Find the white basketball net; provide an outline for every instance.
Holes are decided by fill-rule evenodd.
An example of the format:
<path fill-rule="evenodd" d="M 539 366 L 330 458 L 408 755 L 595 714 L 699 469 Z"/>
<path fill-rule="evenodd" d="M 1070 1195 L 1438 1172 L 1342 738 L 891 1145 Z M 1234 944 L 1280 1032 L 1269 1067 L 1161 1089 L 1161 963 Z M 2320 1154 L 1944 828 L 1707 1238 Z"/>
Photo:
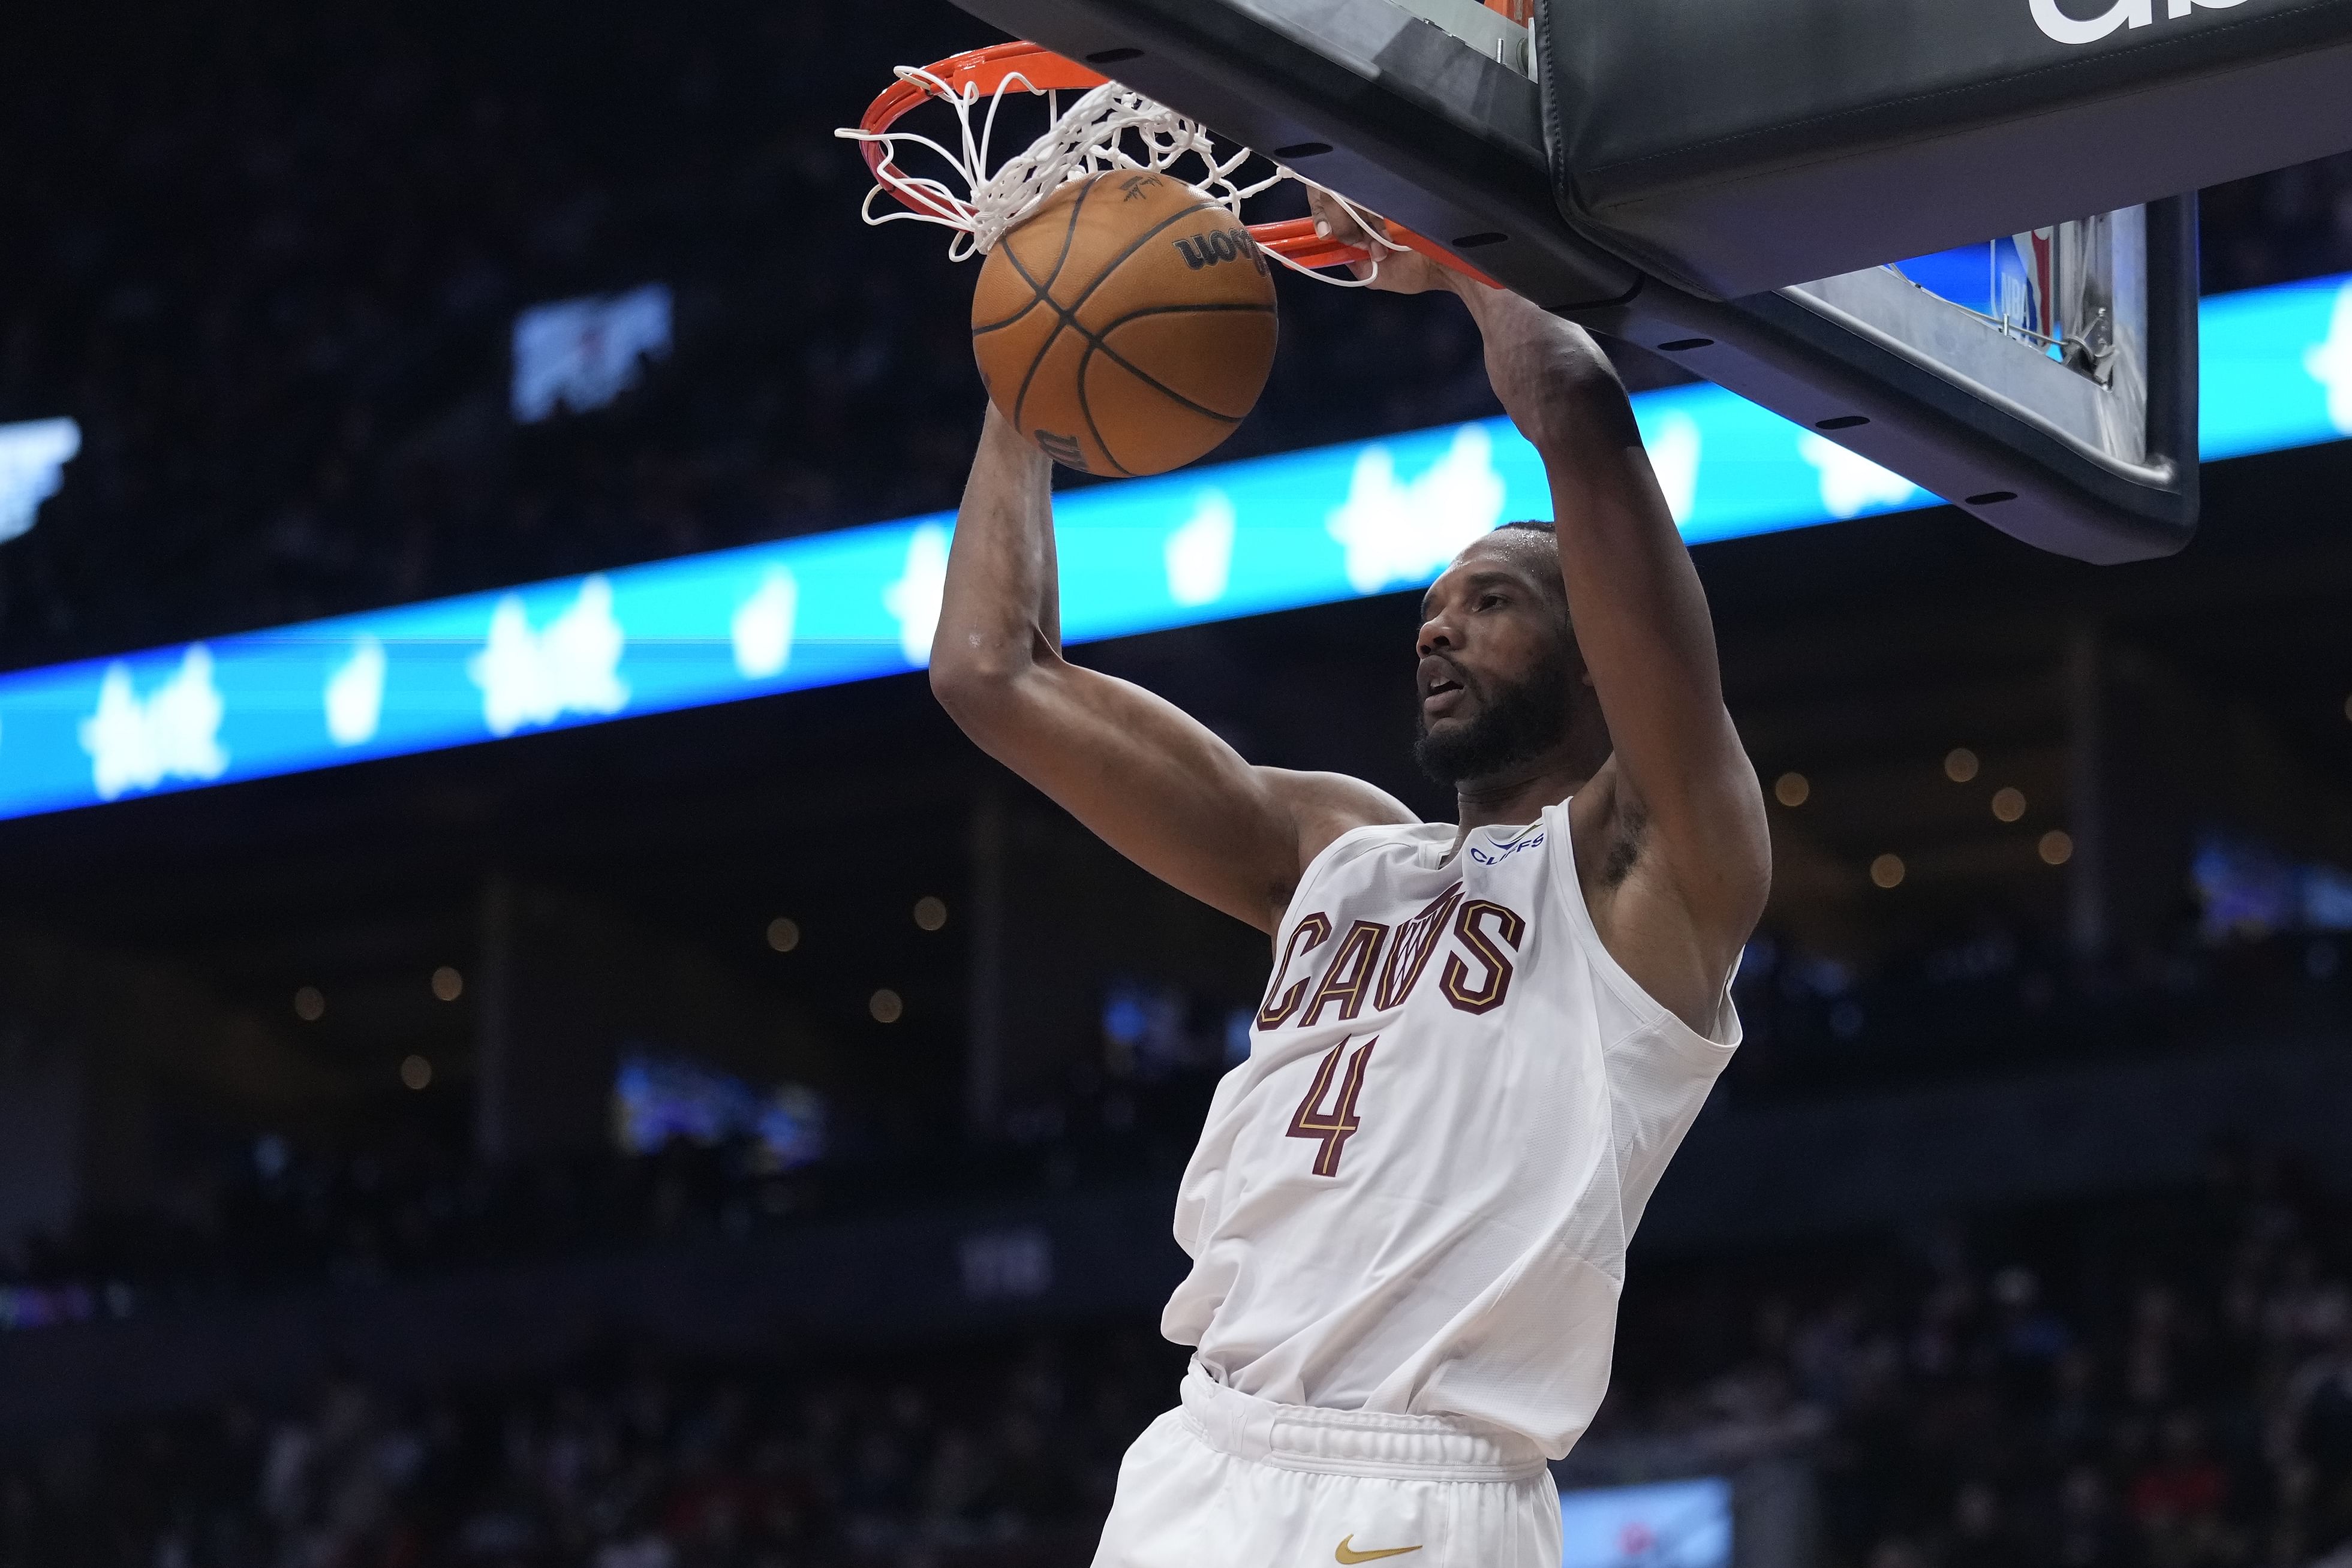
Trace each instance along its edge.
<path fill-rule="evenodd" d="M 948 253 L 953 261 L 984 254 L 1064 184 L 1120 169 L 1166 174 L 1241 219 L 1242 203 L 1287 179 L 1321 190 L 1355 219 L 1372 245 L 1374 277 L 1381 252 L 1403 250 L 1381 234 L 1374 220 L 1341 197 L 1269 159 L 1272 173 L 1246 184 L 1236 174 L 1255 153 L 1240 147 L 1220 161 L 1206 128 L 1113 81 L 1088 90 L 1066 111 L 1059 110 L 1059 94 L 1037 89 L 1015 70 L 987 94 L 987 111 L 973 122 L 982 94 L 975 83 L 959 92 L 929 70 L 899 66 L 898 78 L 919 84 L 956 111 L 961 135 L 957 150 L 919 132 L 840 128 L 837 136 L 886 148 L 860 214 L 869 225 L 910 219 L 955 230 Z M 1051 128 L 1023 152 L 990 172 L 990 148 L 999 107 L 1008 89 L 1047 96 Z M 927 149 L 952 169 L 952 180 L 914 174 L 898 163 L 902 145 Z M 1312 270 L 1272 250 L 1268 256 L 1307 277 L 1339 287 L 1360 287 L 1371 281 Z M 1189 181 L 1173 172 L 1174 164 L 1194 157 L 1205 172 Z M 877 197 L 911 199 L 913 205 L 876 211 Z"/>

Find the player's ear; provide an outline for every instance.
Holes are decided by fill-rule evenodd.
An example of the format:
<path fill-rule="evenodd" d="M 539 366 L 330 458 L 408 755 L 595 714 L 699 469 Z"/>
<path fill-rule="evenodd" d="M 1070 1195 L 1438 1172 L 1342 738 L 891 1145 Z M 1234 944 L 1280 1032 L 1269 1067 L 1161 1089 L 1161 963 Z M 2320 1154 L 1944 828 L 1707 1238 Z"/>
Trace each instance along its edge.
<path fill-rule="evenodd" d="M 1588 663 L 1583 656 L 1580 644 L 1576 638 L 1571 625 L 1568 633 L 1569 651 L 1575 673 L 1575 685 L 1589 689 L 1595 689 L 1595 681 Z"/>

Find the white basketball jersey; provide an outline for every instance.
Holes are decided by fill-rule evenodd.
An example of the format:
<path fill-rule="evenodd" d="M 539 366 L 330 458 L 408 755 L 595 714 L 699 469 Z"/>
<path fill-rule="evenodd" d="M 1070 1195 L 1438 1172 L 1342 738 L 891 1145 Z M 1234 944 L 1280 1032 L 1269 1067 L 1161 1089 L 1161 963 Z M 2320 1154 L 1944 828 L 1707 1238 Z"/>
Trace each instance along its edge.
<path fill-rule="evenodd" d="M 1336 1409 L 1466 1416 L 1524 1434 L 1557 1458 L 1588 1427 L 1607 1386 L 1625 1248 L 1654 1185 L 1739 1038 L 1727 995 L 1716 1043 L 1694 1031 L 1642 991 L 1601 946 L 1577 879 L 1564 801 L 1529 828 L 1474 830 L 1449 861 L 1456 827 L 1439 823 L 1360 829 L 1337 840 L 1307 868 L 1276 938 L 1275 972 L 1253 1033 L 1251 1056 L 1222 1081 L 1179 1196 L 1175 1233 L 1194 1264 L 1167 1307 L 1162 1326 L 1220 1384 L 1268 1400 Z"/>

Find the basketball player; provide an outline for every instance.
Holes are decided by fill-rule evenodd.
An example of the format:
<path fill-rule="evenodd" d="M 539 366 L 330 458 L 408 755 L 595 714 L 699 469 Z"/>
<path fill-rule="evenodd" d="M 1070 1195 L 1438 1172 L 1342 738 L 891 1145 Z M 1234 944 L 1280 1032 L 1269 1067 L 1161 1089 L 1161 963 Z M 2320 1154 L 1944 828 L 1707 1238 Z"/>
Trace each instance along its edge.
<path fill-rule="evenodd" d="M 1458 792 L 1459 821 L 1426 824 L 1382 790 L 1351 778 L 1253 767 L 1204 727 L 1145 691 L 1063 659 L 1046 460 L 991 409 L 956 528 L 930 673 L 935 692 L 966 733 L 1144 868 L 1271 936 L 1273 971 L 1245 1061 L 1223 1078 L 1181 1190 L 1174 1228 L 1193 1266 L 1165 1311 L 1163 1333 L 1197 1349 L 1181 1396 L 1127 1455 L 1096 1568 L 1293 1568 L 1406 1558 L 1405 1568 L 1558 1568 L 1560 1517 L 1547 1466 L 1586 1429 L 1607 1385 L 1626 1246 L 1649 1195 L 1739 1037 L 1727 984 L 1769 888 L 1767 831 L 1758 782 L 1724 707 L 1708 612 L 1616 377 L 1581 329 L 1412 255 L 1389 256 L 1375 287 L 1460 295 L 1482 330 L 1494 391 L 1546 465 L 1558 525 L 1509 525 L 1463 550 L 1423 597 L 1415 647 L 1420 766 Z"/>

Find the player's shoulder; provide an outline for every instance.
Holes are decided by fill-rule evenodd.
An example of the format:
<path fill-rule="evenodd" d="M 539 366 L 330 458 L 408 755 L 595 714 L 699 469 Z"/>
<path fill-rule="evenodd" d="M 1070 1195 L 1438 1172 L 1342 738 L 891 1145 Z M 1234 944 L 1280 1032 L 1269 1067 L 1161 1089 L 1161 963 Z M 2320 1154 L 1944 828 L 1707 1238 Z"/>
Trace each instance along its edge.
<path fill-rule="evenodd" d="M 1341 836 L 1363 827 L 1419 825 L 1422 820 L 1404 804 L 1370 782 L 1344 774 L 1262 768 L 1257 770 L 1299 827 L 1302 867 L 1325 847 Z"/>
<path fill-rule="evenodd" d="M 1343 774 L 1261 767 L 1257 770 L 1265 787 L 1287 816 L 1296 837 L 1296 874 L 1290 888 L 1282 890 L 1284 901 L 1339 841 L 1365 829 L 1418 827 L 1422 819 L 1394 797 L 1366 781 Z"/>

